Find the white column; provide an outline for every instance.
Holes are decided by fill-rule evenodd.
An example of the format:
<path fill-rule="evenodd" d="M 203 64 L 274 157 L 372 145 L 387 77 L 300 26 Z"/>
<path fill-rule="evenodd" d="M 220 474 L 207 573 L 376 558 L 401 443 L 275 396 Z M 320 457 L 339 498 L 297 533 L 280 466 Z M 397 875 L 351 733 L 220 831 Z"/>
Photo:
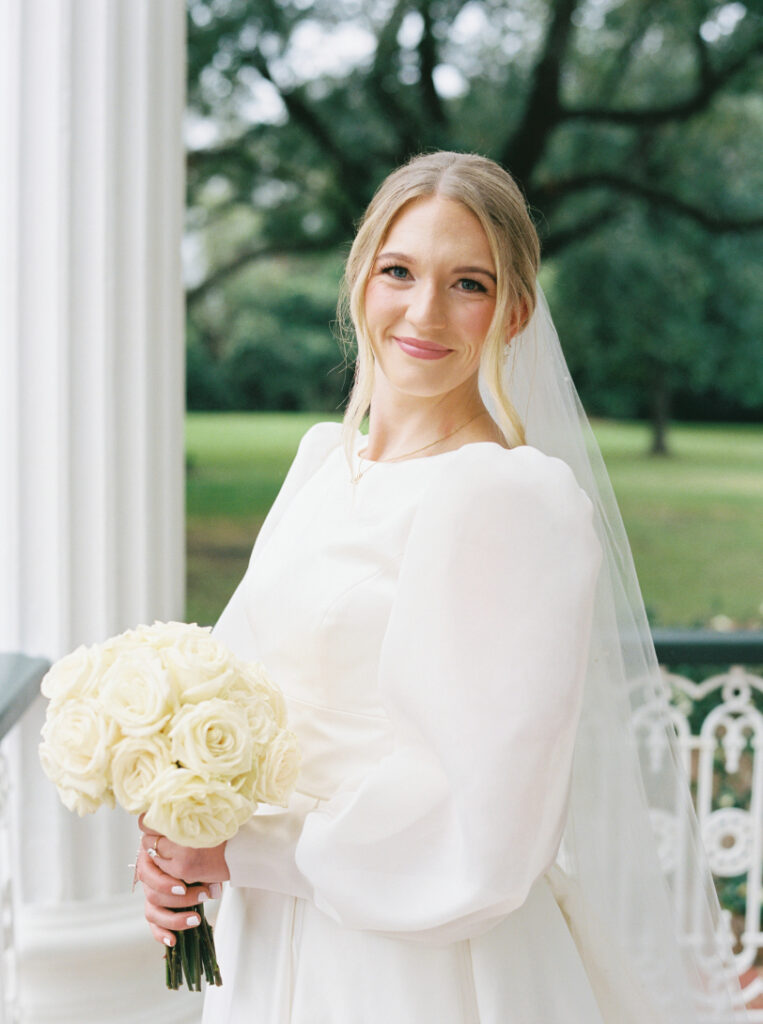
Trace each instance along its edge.
<path fill-rule="evenodd" d="M 79 644 L 100 640 L 139 622 L 184 617 L 183 451 L 184 363 L 180 245 L 184 183 L 181 136 L 185 67 L 184 0 L 0 0 L 0 382 L 0 648 L 56 658 Z M 16 802 L 15 835 L 21 999 L 26 1021 L 193 1021 L 186 999 L 163 991 L 162 951 L 147 935 L 138 895 L 130 896 L 130 871 L 137 835 L 134 819 L 105 809 L 82 821 L 64 810 L 37 765 L 37 748 L 42 706 L 34 707 L 7 742 Z"/>

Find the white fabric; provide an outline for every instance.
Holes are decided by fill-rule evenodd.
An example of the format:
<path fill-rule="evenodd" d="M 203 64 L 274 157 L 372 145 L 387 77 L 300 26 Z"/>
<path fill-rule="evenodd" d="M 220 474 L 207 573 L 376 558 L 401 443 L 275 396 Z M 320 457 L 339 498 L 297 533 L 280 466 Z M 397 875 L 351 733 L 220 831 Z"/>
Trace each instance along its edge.
<path fill-rule="evenodd" d="M 605 921 L 610 943 L 629 964 L 656 1008 L 647 1019 L 669 1020 L 671 1024 L 719 1024 L 746 1019 L 726 920 L 720 908 L 696 816 L 624 526 L 602 457 L 569 373 L 545 298 L 539 289 L 537 308 L 525 330 L 512 341 L 502 373 L 502 388 L 520 414 L 528 444 L 565 461 L 593 503 L 595 529 L 604 554 L 595 601 L 589 658 L 570 794 L 568 817 L 560 853 L 575 911 L 575 935 L 600 957 Z"/>
<path fill-rule="evenodd" d="M 288 810 L 259 812 L 227 847 L 232 884 L 226 891 L 216 933 L 224 986 L 205 996 L 205 1024 L 359 1024 L 422 1024 L 637 1024 L 658 1019 L 624 958 L 593 929 L 572 881 L 555 862 L 565 823 L 601 551 L 592 523 L 592 506 L 565 463 L 527 446 L 508 451 L 486 442 L 436 456 L 375 466 L 353 487 L 336 424 L 321 424 L 309 431 L 255 547 L 249 569 L 216 627 L 216 635 L 240 656 L 262 661 L 283 689 L 305 755 L 298 790 Z"/>

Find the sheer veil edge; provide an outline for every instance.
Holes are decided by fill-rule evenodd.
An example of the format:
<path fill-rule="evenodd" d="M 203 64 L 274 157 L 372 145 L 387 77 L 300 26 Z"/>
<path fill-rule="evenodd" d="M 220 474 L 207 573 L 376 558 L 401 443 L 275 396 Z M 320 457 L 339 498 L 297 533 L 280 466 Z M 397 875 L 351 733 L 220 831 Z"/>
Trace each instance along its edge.
<path fill-rule="evenodd" d="M 527 443 L 566 462 L 594 504 L 595 524 L 604 555 L 597 592 L 588 669 L 572 777 L 568 819 L 557 864 L 548 876 L 583 958 L 605 1018 L 629 1024 L 632 1017 L 617 1016 L 619 992 L 629 1006 L 640 1003 L 642 1012 L 632 1018 L 632 1024 L 656 1021 L 674 1024 L 727 1021 L 743 1004 L 728 932 L 707 862 L 626 534 L 604 462 L 571 378 L 544 295 L 539 291 L 537 308 L 527 327 L 511 341 L 503 373 L 503 385 L 525 426 Z M 490 409 L 493 403 L 483 387 L 483 396 Z"/>

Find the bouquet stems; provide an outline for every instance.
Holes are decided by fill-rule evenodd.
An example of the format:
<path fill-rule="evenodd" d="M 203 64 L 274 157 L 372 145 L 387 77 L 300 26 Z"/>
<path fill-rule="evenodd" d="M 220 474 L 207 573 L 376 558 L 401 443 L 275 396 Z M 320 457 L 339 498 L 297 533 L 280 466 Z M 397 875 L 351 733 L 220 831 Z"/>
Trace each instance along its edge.
<path fill-rule="evenodd" d="M 166 988 L 175 990 L 179 989 L 184 982 L 190 991 L 201 991 L 202 972 L 208 984 L 220 986 L 222 981 L 216 957 L 212 927 L 206 919 L 202 903 L 182 910 L 184 914 L 195 913 L 200 917 L 200 924 L 194 928 L 176 932 L 176 942 L 174 946 L 169 947 L 165 955 Z"/>

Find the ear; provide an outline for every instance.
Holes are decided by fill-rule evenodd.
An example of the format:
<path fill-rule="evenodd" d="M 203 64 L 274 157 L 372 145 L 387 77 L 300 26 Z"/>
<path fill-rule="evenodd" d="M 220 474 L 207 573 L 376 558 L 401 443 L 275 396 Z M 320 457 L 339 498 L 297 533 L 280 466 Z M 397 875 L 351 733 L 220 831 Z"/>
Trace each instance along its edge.
<path fill-rule="evenodd" d="M 506 339 L 506 345 L 509 346 L 514 336 L 522 330 L 528 321 L 528 303 L 523 299 L 513 308 L 510 319 L 508 335 Z"/>

